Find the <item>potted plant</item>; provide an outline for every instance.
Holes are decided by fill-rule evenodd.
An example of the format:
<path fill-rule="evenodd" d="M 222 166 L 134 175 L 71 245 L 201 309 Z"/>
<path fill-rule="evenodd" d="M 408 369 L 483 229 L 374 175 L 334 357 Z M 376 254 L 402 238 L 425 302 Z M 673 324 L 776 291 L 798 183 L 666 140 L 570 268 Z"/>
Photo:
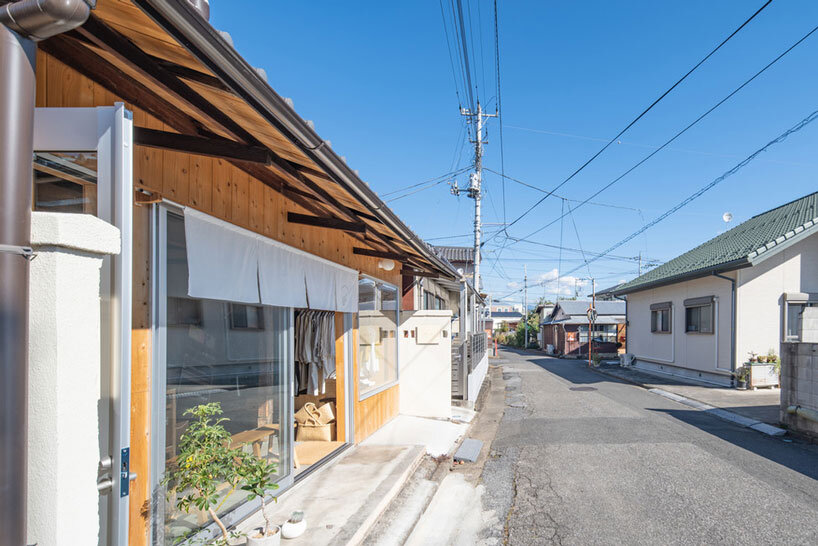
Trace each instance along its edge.
<path fill-rule="evenodd" d="M 748 353 L 750 356 L 749 361 L 750 363 L 757 362 L 757 353 L 751 351 Z"/>
<path fill-rule="evenodd" d="M 261 513 L 265 522 L 264 527 L 259 529 L 255 535 L 251 534 L 247 538 L 247 546 L 279 546 L 281 539 L 281 530 L 279 526 L 273 525 L 265 511 L 266 505 L 265 496 L 267 492 L 278 488 L 277 484 L 272 481 L 272 476 L 276 473 L 277 465 L 260 457 L 248 457 L 242 469 L 245 484 L 240 488 L 248 493 L 248 501 L 259 497 L 261 502 Z"/>
<path fill-rule="evenodd" d="M 275 466 L 252 454 L 246 453 L 240 447 L 231 447 L 231 434 L 222 426 L 228 419 L 220 416 L 223 412 L 219 403 L 210 403 L 193 407 L 183 413 L 194 418 L 180 437 L 178 456 L 174 459 L 171 469 L 162 480 L 163 485 L 173 487 L 168 493 L 176 495 L 176 507 L 188 513 L 192 507 L 208 514 L 218 527 L 221 534 L 213 543 L 223 546 L 241 535 L 235 532 L 229 532 L 218 515 L 219 508 L 240 485 L 254 497 L 260 491 L 275 488 L 269 481 L 269 475 L 275 471 Z M 265 478 L 260 477 L 261 472 L 268 472 Z"/>
<path fill-rule="evenodd" d="M 757 359 L 759 363 L 767 363 L 767 356 L 765 355 L 758 355 Z"/>
<path fill-rule="evenodd" d="M 744 365 L 736 370 L 735 376 L 736 380 L 736 385 L 738 389 L 745 390 L 747 389 L 747 384 L 748 370 Z"/>

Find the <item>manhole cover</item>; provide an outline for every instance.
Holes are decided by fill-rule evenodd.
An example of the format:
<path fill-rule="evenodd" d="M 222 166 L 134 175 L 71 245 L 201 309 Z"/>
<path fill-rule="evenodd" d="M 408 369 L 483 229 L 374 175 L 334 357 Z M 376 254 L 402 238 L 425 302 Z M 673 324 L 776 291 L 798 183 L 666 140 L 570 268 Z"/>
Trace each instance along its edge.
<path fill-rule="evenodd" d="M 599 389 L 592 387 L 572 387 L 568 390 L 575 391 L 580 391 L 584 392 L 591 391 L 595 391 Z"/>

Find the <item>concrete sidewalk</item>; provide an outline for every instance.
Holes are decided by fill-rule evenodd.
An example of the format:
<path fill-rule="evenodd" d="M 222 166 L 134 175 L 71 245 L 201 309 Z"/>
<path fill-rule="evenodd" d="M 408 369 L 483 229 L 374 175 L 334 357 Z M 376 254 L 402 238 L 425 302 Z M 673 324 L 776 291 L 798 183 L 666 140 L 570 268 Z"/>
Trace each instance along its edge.
<path fill-rule="evenodd" d="M 629 382 L 650 390 L 660 391 L 698 402 L 715 409 L 734 414 L 743 418 L 742 422 L 746 422 L 748 426 L 757 422 L 779 427 L 779 410 L 780 390 L 776 388 L 753 390 L 741 390 L 710 385 L 702 383 L 685 382 L 672 377 L 649 373 L 639 370 L 611 364 L 602 364 L 593 371 Z"/>
<path fill-rule="evenodd" d="M 281 526 L 294 510 L 304 510 L 307 525 L 307 531 L 298 538 L 282 541 L 289 545 L 358 545 L 426 454 L 423 446 L 358 446 L 351 448 L 329 464 L 306 477 L 304 481 L 279 497 L 277 502 L 266 509 L 273 523 Z M 237 526 L 240 532 L 246 532 L 264 525 L 262 514 L 258 512 Z"/>

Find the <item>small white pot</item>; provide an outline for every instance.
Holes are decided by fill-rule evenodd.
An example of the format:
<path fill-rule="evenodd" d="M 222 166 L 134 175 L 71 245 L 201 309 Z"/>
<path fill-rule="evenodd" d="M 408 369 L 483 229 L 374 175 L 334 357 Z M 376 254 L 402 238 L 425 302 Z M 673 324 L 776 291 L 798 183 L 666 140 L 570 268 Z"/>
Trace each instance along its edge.
<path fill-rule="evenodd" d="M 306 528 L 306 519 L 296 523 L 285 522 L 282 527 L 281 533 L 283 537 L 287 539 L 291 539 L 296 538 L 300 536 L 305 532 Z"/>
<path fill-rule="evenodd" d="M 269 535 L 261 538 L 249 536 L 247 538 L 246 546 L 280 546 L 282 533 L 280 527 L 276 526 L 272 526 L 272 530 L 276 531 L 273 535 Z"/>

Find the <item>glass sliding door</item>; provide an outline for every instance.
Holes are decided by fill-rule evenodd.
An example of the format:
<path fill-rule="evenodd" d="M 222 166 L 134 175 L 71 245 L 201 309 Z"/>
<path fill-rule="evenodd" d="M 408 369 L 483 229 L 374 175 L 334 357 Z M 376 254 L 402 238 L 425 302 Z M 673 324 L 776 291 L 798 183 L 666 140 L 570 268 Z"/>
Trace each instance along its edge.
<path fill-rule="evenodd" d="M 219 402 L 227 420 L 223 425 L 231 435 L 233 445 L 277 463 L 277 480 L 283 488 L 292 481 L 292 378 L 292 311 L 287 308 L 188 297 L 188 266 L 185 238 L 184 217 L 161 207 L 159 275 L 165 280 L 159 294 L 160 338 L 159 359 L 164 390 L 157 398 L 164 401 L 157 410 L 164 418 L 162 423 L 154 422 L 158 434 L 165 438 L 162 452 L 154 455 L 161 474 L 176 463 L 179 439 L 191 420 L 186 410 L 201 404 Z M 172 494 L 165 504 L 161 531 L 164 543 L 173 545 L 175 538 L 197 532 L 211 523 L 206 515 L 194 509 L 188 514 L 177 509 Z M 218 511 L 229 523 L 238 519 L 255 507 L 245 506 L 246 494 L 240 490 L 230 493 L 227 484 L 217 493 L 226 497 Z"/>

